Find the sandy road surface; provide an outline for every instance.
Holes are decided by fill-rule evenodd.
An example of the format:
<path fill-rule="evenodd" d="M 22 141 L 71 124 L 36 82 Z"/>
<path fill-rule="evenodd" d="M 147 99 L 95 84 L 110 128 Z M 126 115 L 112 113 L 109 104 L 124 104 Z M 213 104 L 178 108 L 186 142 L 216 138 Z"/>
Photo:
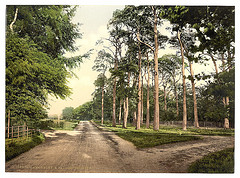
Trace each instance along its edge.
<path fill-rule="evenodd" d="M 97 128 L 91 123 L 87 121 L 83 121 L 76 127 L 75 131 L 60 131 L 46 132 L 46 141 L 29 151 L 6 163 L 6 172 L 62 172 L 66 173 L 70 172 L 89 173 L 95 172 L 99 173 L 108 172 L 120 173 L 131 172 L 157 172 L 161 173 L 172 172 L 185 172 L 190 164 L 208 153 L 220 150 L 225 148 L 234 146 L 234 137 L 224 137 L 216 136 L 212 137 L 208 136 L 201 140 L 170 144 L 159 146 L 152 148 L 140 149 L 136 149 L 133 144 L 122 139 L 117 136 L 112 132 L 102 131 Z"/>

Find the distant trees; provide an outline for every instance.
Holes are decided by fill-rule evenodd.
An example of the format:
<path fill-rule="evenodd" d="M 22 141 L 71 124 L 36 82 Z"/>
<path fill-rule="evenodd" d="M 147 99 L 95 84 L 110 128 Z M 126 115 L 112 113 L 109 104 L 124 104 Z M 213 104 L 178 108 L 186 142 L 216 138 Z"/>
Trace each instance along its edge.
<path fill-rule="evenodd" d="M 74 119 L 74 115 L 73 114 L 74 108 L 72 107 L 65 107 L 62 111 L 62 119 L 65 120 L 69 120 L 70 121 Z"/>

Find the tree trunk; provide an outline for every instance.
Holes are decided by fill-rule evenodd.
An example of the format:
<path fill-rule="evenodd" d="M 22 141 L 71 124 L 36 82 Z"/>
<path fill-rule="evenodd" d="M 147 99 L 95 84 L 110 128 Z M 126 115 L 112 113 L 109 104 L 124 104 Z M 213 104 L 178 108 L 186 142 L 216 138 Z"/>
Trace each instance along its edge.
<path fill-rule="evenodd" d="M 229 129 L 229 118 L 228 120 L 229 116 L 229 109 L 227 108 L 227 116 L 224 120 L 224 127 L 225 129 Z M 226 100 L 225 104 L 225 107 L 227 107 L 229 106 L 229 99 L 228 95 L 225 99 L 226 99 L 225 102 Z"/>
<path fill-rule="evenodd" d="M 164 111 L 167 111 L 167 99 L 166 90 L 166 86 L 164 84 Z"/>
<path fill-rule="evenodd" d="M 112 121 L 112 126 L 115 127 L 116 127 L 116 78 L 114 78 L 113 91 L 113 106 Z M 115 59 L 114 70 L 117 70 L 118 66 L 117 57 L 117 48 L 115 54 Z"/>
<path fill-rule="evenodd" d="M 119 112 L 119 125 L 121 125 L 121 112 L 122 114 L 121 110 L 122 106 L 121 108 L 122 103 L 122 99 L 120 99 L 120 103 Z"/>
<path fill-rule="evenodd" d="M 124 115 L 123 124 L 123 128 L 127 128 L 127 113 L 128 115 L 127 111 L 128 113 L 127 108 L 127 98 L 123 100 L 125 101 L 123 103 L 124 109 Z"/>
<path fill-rule="evenodd" d="M 139 58 L 138 65 L 139 72 L 138 79 L 138 111 L 137 115 L 136 128 L 137 130 L 140 129 L 140 125 L 141 113 L 141 51 L 140 46 L 139 44 L 139 48 L 138 57 Z"/>
<path fill-rule="evenodd" d="M 146 128 L 149 128 L 150 117 L 149 106 L 150 106 L 149 103 L 149 90 L 150 76 L 149 64 L 148 53 L 147 55 L 147 63 L 148 61 L 147 66 L 147 71 L 148 75 L 147 82 L 147 105 L 146 103 L 147 107 L 146 120 Z"/>
<path fill-rule="evenodd" d="M 224 128 L 227 129 L 229 128 L 229 117 L 228 119 L 229 115 L 228 110 L 227 111 L 227 117 L 224 118 Z M 223 97 L 223 101 L 224 107 L 228 107 L 229 103 L 229 97 L 227 96 L 225 97 Z M 222 59 L 222 63 L 223 71 L 225 71 L 225 65 L 224 58 L 224 54 L 222 53 L 221 55 Z"/>
<path fill-rule="evenodd" d="M 212 60 L 215 68 L 216 74 L 217 76 L 218 74 L 218 70 L 216 62 L 212 54 L 210 54 Z"/>
<path fill-rule="evenodd" d="M 9 26 L 10 29 L 13 34 L 14 30 L 13 32 L 13 26 L 16 21 L 18 13 L 18 8 L 16 8 L 16 9 L 13 21 L 11 23 Z"/>
<path fill-rule="evenodd" d="M 194 77 L 194 73 L 192 65 L 192 62 L 189 61 L 190 70 L 191 76 L 192 92 L 193 93 L 194 109 L 194 127 L 199 128 L 198 117 L 197 106 L 197 102 L 195 88 L 194 78 L 192 77 Z"/>
<path fill-rule="evenodd" d="M 101 102 L 102 106 L 101 109 L 102 107 L 102 113 L 101 124 L 103 124 L 104 118 L 104 86 L 102 86 L 102 104 Z"/>
<path fill-rule="evenodd" d="M 143 75 L 142 77 L 142 83 L 141 96 L 141 126 L 143 123 Z"/>
<path fill-rule="evenodd" d="M 158 39 L 157 22 L 157 17 L 158 19 L 156 12 L 156 8 L 155 8 L 152 6 L 154 17 L 154 42 L 155 46 L 154 53 L 154 73 L 155 71 L 154 80 L 155 85 L 154 88 L 154 93 L 155 97 L 154 104 L 154 115 L 153 130 L 159 130 L 159 95 L 159 89 L 158 78 L 159 80 L 158 73 Z"/>
<path fill-rule="evenodd" d="M 176 109 L 177 119 L 179 116 L 179 112 L 178 99 L 177 87 L 176 86 L 175 76 L 173 76 L 174 87 L 174 91 L 176 103 Z"/>
<path fill-rule="evenodd" d="M 123 127 L 126 128 L 127 128 L 127 124 L 128 112 L 128 95 L 125 100 L 124 114 L 124 118 L 123 123 L 124 124 Z M 128 72 L 128 88 L 130 85 L 130 72 Z"/>
<path fill-rule="evenodd" d="M 137 116 L 136 109 L 133 113 L 133 127 L 134 125 L 136 128 L 137 123 L 136 125 L 137 120 Z"/>
<path fill-rule="evenodd" d="M 182 124 L 183 130 L 186 130 L 187 128 L 187 114 L 186 99 L 186 87 L 185 78 L 186 80 L 185 71 L 184 55 L 183 51 L 184 49 L 183 50 L 183 45 L 181 41 L 180 34 L 179 30 L 178 32 L 178 40 L 180 44 L 181 51 L 182 61 L 182 71 L 183 85 L 182 83 L 183 87 L 183 120 Z"/>

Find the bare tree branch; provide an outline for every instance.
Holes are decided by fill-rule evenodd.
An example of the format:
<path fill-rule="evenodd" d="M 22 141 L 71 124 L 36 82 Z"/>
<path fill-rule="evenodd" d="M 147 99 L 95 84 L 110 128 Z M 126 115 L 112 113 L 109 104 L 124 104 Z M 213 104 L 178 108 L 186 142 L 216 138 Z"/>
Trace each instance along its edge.
<path fill-rule="evenodd" d="M 137 34 L 137 40 L 141 43 L 145 44 L 147 46 L 154 52 L 154 51 L 153 47 L 152 47 L 148 44 L 142 41 L 141 40 L 138 32 Z"/>

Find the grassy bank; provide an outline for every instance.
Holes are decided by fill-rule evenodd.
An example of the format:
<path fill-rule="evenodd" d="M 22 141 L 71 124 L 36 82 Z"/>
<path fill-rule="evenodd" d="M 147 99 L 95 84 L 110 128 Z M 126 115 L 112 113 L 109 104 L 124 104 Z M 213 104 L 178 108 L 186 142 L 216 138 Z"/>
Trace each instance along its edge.
<path fill-rule="evenodd" d="M 32 137 L 25 137 L 10 139 L 5 139 L 5 160 L 7 161 L 14 158 L 15 157 L 25 152 L 38 145 L 44 141 L 44 137 L 40 132 L 37 136 L 37 134 Z"/>
<path fill-rule="evenodd" d="M 211 153 L 208 155 L 199 160 L 194 163 L 189 167 L 188 172 L 193 173 L 234 173 L 234 148 L 230 148 L 217 152 Z"/>

